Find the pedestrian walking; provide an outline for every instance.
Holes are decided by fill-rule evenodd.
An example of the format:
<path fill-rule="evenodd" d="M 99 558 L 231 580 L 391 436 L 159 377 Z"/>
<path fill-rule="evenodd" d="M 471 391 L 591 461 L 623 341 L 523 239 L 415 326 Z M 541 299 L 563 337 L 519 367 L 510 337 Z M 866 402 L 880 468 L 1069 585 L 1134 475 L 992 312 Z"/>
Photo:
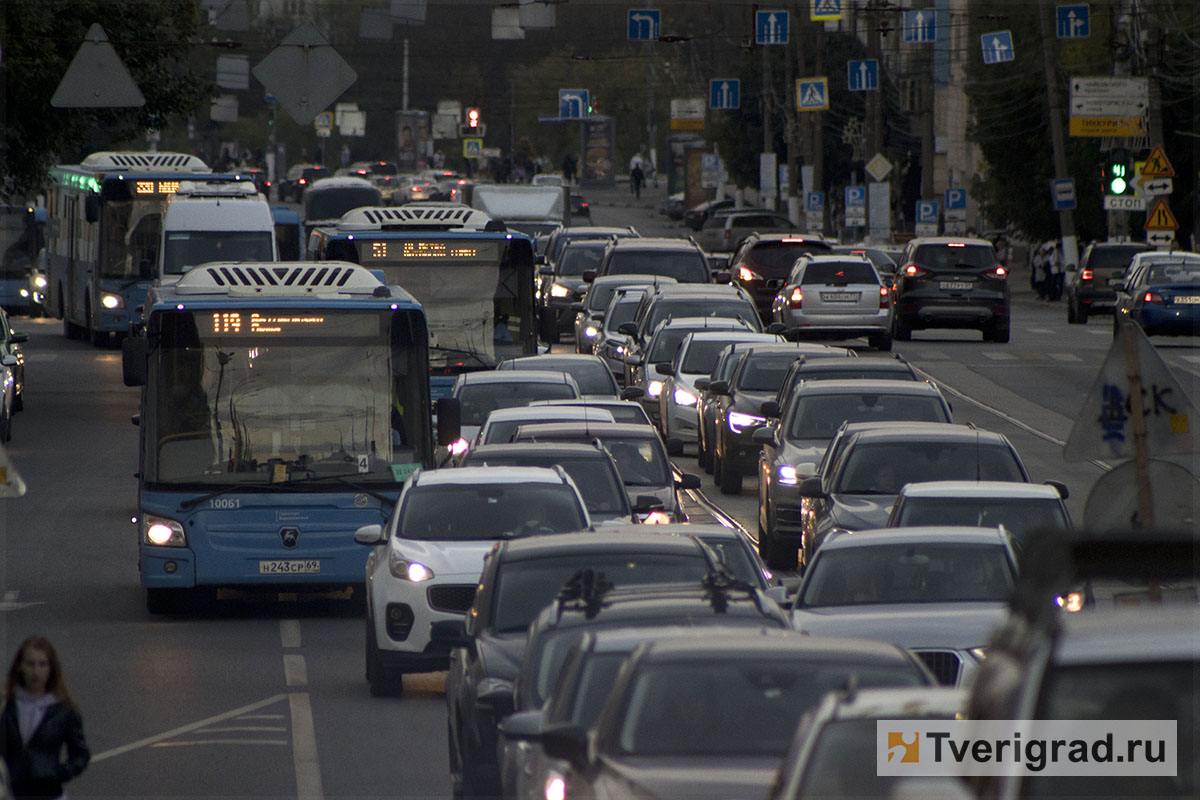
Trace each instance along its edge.
<path fill-rule="evenodd" d="M 640 191 L 645 178 L 645 175 L 640 162 L 633 167 L 631 174 L 631 186 L 636 198 L 640 200 Z"/>
<path fill-rule="evenodd" d="M 83 772 L 91 757 L 85 740 L 81 716 L 68 690 L 56 652 L 49 640 L 40 636 L 32 636 L 25 639 L 18 648 L 7 675 L 4 707 L 0 714 L 0 753 L 8 769 L 13 796 L 19 800 L 26 798 L 65 798 L 63 785 Z"/>
<path fill-rule="evenodd" d="M 565 182 L 570 186 L 574 183 L 576 171 L 576 160 L 574 156 L 568 153 L 563 157 L 562 168 Z"/>

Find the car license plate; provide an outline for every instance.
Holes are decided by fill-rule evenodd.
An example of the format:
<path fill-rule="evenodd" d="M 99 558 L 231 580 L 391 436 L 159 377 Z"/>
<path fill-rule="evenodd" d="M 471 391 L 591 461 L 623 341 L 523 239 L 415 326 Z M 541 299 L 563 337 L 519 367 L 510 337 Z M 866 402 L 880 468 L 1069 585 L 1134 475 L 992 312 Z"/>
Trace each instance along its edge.
<path fill-rule="evenodd" d="M 941 281 L 939 285 L 942 290 L 970 290 L 974 284 L 969 281 Z"/>
<path fill-rule="evenodd" d="M 1191 296 L 1176 296 L 1173 301 L 1175 304 L 1200 304 L 1200 295 L 1195 295 Z"/>
<path fill-rule="evenodd" d="M 321 572 L 321 563 L 319 559 L 306 559 L 302 560 L 259 560 L 259 573 L 264 575 L 277 574 L 317 574 Z"/>
<path fill-rule="evenodd" d="M 820 292 L 821 301 L 830 302 L 857 302 L 862 294 L 858 292 Z"/>

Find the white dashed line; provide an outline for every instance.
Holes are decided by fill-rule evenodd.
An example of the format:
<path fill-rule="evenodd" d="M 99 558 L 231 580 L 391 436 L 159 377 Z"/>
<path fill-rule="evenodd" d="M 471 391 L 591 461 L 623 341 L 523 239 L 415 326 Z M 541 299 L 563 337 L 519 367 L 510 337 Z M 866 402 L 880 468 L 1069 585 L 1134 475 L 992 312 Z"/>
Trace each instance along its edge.
<path fill-rule="evenodd" d="M 315 738 L 315 729 L 309 695 L 305 693 L 294 693 L 289 696 L 292 726 L 293 753 L 296 776 L 297 800 L 323 800 L 323 790 Z"/>
<path fill-rule="evenodd" d="M 1010 361 L 1017 360 L 1017 356 L 1010 353 L 1000 352 L 983 352 L 982 355 L 986 358 L 997 361 Z"/>
<path fill-rule="evenodd" d="M 1072 353 L 1049 353 L 1048 356 L 1054 360 L 1064 362 L 1079 362 L 1081 361 L 1080 357 Z"/>
<path fill-rule="evenodd" d="M 290 687 L 307 685 L 307 675 L 305 658 L 301 655 L 283 655 L 285 679 L 286 685 Z"/>
<path fill-rule="evenodd" d="M 299 620 L 293 619 L 285 619 L 280 621 L 280 629 L 282 646 L 285 648 L 299 648 L 301 645 L 301 632 Z"/>

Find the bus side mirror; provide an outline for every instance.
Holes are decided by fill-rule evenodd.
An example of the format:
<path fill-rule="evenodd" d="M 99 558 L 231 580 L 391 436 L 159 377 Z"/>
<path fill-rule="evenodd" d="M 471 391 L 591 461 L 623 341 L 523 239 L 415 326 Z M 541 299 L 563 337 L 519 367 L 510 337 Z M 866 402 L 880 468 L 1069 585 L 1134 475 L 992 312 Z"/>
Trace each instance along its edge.
<path fill-rule="evenodd" d="M 124 384 L 131 387 L 136 386 L 142 386 L 147 383 L 148 363 L 148 338 L 141 336 L 127 336 L 122 342 L 122 363 Z"/>
<path fill-rule="evenodd" d="M 85 198 L 85 218 L 88 223 L 94 223 L 98 221 L 100 211 L 99 196 L 93 193 L 88 193 Z"/>
<path fill-rule="evenodd" d="M 440 446 L 447 447 L 461 438 L 461 404 L 458 398 L 441 398 L 436 401 L 437 421 L 437 441 Z"/>

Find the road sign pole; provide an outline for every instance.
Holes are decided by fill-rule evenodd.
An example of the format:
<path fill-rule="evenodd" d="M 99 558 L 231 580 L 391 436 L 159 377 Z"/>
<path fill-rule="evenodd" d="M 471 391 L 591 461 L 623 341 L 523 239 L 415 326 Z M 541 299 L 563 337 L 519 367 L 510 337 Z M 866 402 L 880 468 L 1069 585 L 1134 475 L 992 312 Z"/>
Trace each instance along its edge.
<path fill-rule="evenodd" d="M 1057 84 L 1056 64 L 1053 50 L 1055 19 L 1055 8 L 1051 0 L 1041 0 L 1039 11 L 1039 23 L 1042 40 L 1043 60 L 1049 106 L 1049 119 L 1051 131 L 1055 178 L 1061 180 L 1071 177 L 1066 162 L 1061 102 Z M 1077 239 L 1074 224 L 1072 209 L 1060 209 L 1059 214 L 1064 267 L 1078 264 Z"/>

